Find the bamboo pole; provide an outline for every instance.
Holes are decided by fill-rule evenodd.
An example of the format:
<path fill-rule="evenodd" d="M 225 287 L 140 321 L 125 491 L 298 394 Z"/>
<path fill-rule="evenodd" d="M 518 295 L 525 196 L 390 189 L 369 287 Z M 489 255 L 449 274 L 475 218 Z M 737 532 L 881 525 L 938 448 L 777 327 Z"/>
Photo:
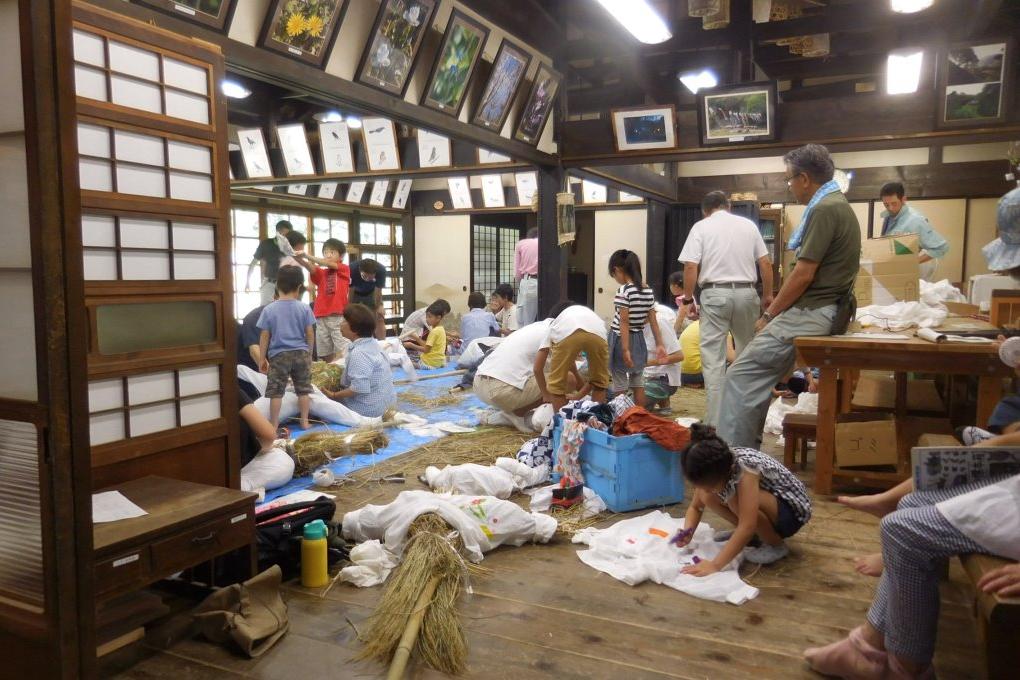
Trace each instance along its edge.
<path fill-rule="evenodd" d="M 467 374 L 467 369 L 457 369 L 455 370 L 447 371 L 442 373 L 419 376 L 417 380 L 413 380 L 409 378 L 398 379 L 393 381 L 393 385 L 398 385 L 411 384 L 415 382 L 420 382 L 426 380 L 435 379 L 459 375 Z"/>
<path fill-rule="evenodd" d="M 400 680 L 403 676 L 418 636 L 425 613 L 440 581 L 440 577 L 432 577 L 426 585 L 418 599 L 392 659 L 387 676 L 387 680 Z"/>

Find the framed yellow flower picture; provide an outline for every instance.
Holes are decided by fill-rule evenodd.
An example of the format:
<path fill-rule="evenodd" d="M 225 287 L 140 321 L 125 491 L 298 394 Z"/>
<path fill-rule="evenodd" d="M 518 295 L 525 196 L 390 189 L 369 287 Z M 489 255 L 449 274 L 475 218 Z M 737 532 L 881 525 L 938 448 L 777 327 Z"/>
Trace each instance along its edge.
<path fill-rule="evenodd" d="M 258 45 L 320 68 L 324 67 L 343 19 L 347 4 L 346 0 L 272 0 L 260 36 Z"/>

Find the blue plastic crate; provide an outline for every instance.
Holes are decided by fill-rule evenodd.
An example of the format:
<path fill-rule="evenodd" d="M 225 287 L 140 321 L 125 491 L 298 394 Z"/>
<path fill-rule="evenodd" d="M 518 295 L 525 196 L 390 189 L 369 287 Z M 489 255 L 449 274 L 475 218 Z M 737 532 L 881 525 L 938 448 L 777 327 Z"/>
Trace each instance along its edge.
<path fill-rule="evenodd" d="M 604 431 L 587 428 L 581 451 L 581 468 L 585 478 L 585 485 L 597 493 L 613 512 L 625 512 L 678 503 L 684 499 L 684 486 L 679 454 L 665 449 L 645 435 L 613 436 Z M 557 417 L 552 438 L 554 455 L 558 448 L 562 430 L 561 420 Z M 559 475 L 553 473 L 553 481 L 558 481 Z"/>

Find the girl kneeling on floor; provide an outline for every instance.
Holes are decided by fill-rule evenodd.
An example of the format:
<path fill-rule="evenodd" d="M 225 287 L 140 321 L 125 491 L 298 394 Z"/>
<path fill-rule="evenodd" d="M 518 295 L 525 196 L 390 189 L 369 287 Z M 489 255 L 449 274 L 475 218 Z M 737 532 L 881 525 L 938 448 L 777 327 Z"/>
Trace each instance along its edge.
<path fill-rule="evenodd" d="M 743 556 L 752 563 L 769 564 L 786 556 L 790 552 L 783 540 L 796 533 L 811 517 L 811 503 L 804 484 L 780 462 L 767 454 L 753 449 L 737 447 L 732 449 L 715 434 L 714 428 L 697 422 L 691 429 L 691 442 L 681 455 L 684 476 L 696 490 L 686 513 L 684 530 L 675 542 L 680 548 L 687 544 L 701 520 L 704 509 L 709 508 L 736 527 L 732 532 L 716 532 L 716 541 L 727 540 L 726 544 L 714 560 L 706 560 L 685 568 L 682 573 L 704 576 L 721 570 L 731 561 L 756 537 L 760 540 L 760 546 L 746 550 Z"/>

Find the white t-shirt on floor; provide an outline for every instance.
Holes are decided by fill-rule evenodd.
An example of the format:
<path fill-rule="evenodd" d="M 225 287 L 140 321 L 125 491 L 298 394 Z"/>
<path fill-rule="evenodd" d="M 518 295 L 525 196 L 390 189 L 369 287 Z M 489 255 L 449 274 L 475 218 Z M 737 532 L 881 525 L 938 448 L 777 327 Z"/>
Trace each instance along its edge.
<path fill-rule="evenodd" d="M 758 275 L 756 263 L 759 258 L 770 254 L 756 225 L 750 220 L 730 213 L 724 210 L 718 210 L 693 225 L 678 260 L 682 263 L 691 262 L 699 264 L 698 284 L 715 283 L 753 283 L 757 281 Z"/>
<path fill-rule="evenodd" d="M 567 308 L 557 317 L 551 323 L 548 334 L 540 348 L 548 348 L 553 344 L 561 342 L 578 330 L 582 330 L 598 336 L 607 341 L 607 331 L 605 321 L 601 318 L 590 308 L 580 305 L 574 305 Z"/>
<path fill-rule="evenodd" d="M 548 333 L 551 320 L 543 320 L 523 327 L 506 337 L 483 361 L 477 371 L 476 375 L 494 378 L 522 390 L 529 378 L 534 375 L 534 361 L 542 343 Z"/>

